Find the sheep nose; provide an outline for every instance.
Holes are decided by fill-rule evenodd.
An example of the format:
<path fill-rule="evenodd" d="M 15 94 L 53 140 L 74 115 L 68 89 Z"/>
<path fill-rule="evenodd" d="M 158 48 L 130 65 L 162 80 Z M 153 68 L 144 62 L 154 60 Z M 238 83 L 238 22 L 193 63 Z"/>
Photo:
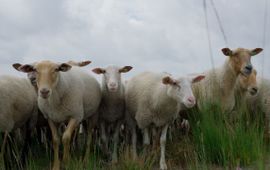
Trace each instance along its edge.
<path fill-rule="evenodd" d="M 259 88 L 253 87 L 252 90 L 253 91 L 256 93 L 257 93 L 258 89 Z"/>
<path fill-rule="evenodd" d="M 251 89 L 251 93 L 250 91 L 251 95 L 256 95 L 258 91 L 258 88 L 256 87 L 252 87 Z"/>
<path fill-rule="evenodd" d="M 253 68 L 251 64 L 248 64 L 245 68 L 246 70 L 251 71 L 252 71 Z"/>
<path fill-rule="evenodd" d="M 113 88 L 116 87 L 116 83 L 114 82 L 112 82 L 108 85 Z"/>
<path fill-rule="evenodd" d="M 49 94 L 49 90 L 47 89 L 41 89 L 40 92 L 43 96 L 47 96 Z"/>
<path fill-rule="evenodd" d="M 195 98 L 193 97 L 188 97 L 187 101 L 188 99 L 188 103 L 189 102 L 193 104 L 195 104 Z"/>

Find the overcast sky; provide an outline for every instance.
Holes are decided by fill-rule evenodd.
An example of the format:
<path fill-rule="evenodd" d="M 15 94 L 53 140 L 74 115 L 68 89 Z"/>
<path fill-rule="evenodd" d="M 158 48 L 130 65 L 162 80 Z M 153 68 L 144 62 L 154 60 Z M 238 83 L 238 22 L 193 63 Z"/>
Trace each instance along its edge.
<path fill-rule="evenodd" d="M 46 59 L 57 61 L 80 60 L 90 59 L 93 63 L 86 68 L 90 70 L 95 67 L 102 67 L 112 64 L 121 66 L 130 65 L 135 68 L 126 77 L 132 76 L 144 70 L 165 71 L 175 74 L 197 73 L 211 68 L 210 58 L 205 23 L 202 0 L 76 0 L 0 0 L 0 74 L 11 74 L 24 75 L 21 73 L 17 73 L 11 66 L 14 62 L 29 63 Z M 233 48 L 241 47 L 250 48 L 262 47 L 265 0 L 214 0 L 215 4 L 220 16 L 228 41 L 228 47 Z M 214 59 L 214 63 L 217 67 L 223 63 L 226 57 L 221 53 L 220 49 L 226 46 L 209 0 L 208 5 L 209 26 Z M 263 55 L 265 56 L 265 70 L 264 75 L 270 78 L 270 11 L 269 14 L 267 28 L 266 44 L 263 53 L 254 57 L 252 61 L 261 74 L 261 70 Z M 267 8 L 270 10 L 270 1 Z"/>

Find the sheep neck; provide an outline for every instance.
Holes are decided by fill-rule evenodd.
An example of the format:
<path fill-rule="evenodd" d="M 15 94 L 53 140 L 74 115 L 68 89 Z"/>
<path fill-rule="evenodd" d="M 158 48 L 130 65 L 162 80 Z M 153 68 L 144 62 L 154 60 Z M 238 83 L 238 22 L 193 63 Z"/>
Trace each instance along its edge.
<path fill-rule="evenodd" d="M 59 74 L 59 78 L 58 82 L 56 86 L 52 91 L 52 93 L 50 97 L 48 98 L 48 102 L 51 106 L 55 106 L 59 107 L 61 105 L 63 96 L 69 91 L 68 89 L 68 85 L 69 84 L 65 83 L 65 79 L 64 79 L 62 74 L 64 73 L 60 72 Z"/>
<path fill-rule="evenodd" d="M 167 95 L 167 86 L 162 85 L 162 87 L 159 87 L 155 92 L 152 97 L 153 101 L 155 101 L 154 104 L 155 112 L 164 111 L 167 113 L 168 112 L 166 111 L 171 112 L 175 110 L 179 107 L 180 104 L 174 99 L 171 97 Z"/>
<path fill-rule="evenodd" d="M 116 92 L 110 92 L 106 84 L 105 78 L 103 75 L 102 82 L 102 89 L 103 101 L 104 99 L 109 101 L 114 100 L 116 100 L 120 98 L 123 98 L 123 93 L 124 95 L 123 88 L 123 87 L 121 83 L 119 83 L 119 87 L 120 86 Z"/>
<path fill-rule="evenodd" d="M 230 66 L 229 61 L 226 61 L 224 65 L 223 66 L 223 72 L 221 72 L 221 78 L 222 78 L 220 83 L 223 94 L 224 95 L 226 95 L 226 93 L 233 92 L 234 90 L 234 89 L 236 82 L 237 78 L 237 74 L 233 69 L 231 65 Z"/>

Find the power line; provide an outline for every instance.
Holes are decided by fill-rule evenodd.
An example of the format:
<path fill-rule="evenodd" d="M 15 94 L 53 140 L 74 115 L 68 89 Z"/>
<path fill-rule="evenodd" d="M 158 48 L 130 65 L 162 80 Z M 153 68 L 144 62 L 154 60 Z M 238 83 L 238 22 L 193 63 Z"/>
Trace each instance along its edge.
<path fill-rule="evenodd" d="M 266 43 L 266 31 L 267 25 L 268 13 L 267 9 L 268 5 L 268 0 L 265 0 L 265 5 L 264 14 L 264 18 L 263 33 L 262 46 L 264 50 Z M 264 69 L 265 55 L 265 51 L 262 55 L 262 78 L 264 74 Z"/>
<path fill-rule="evenodd" d="M 213 9 L 218 22 L 219 27 L 223 36 L 224 41 L 226 45 L 227 46 L 228 46 L 228 42 L 227 37 L 224 30 L 220 17 L 218 13 L 218 11 L 215 5 L 213 0 L 210 0 L 211 4 Z"/>
<path fill-rule="evenodd" d="M 203 0 L 204 13 L 206 28 L 207 36 L 208 40 L 208 44 L 210 57 L 212 68 L 214 68 L 214 62 L 212 50 L 212 47 L 210 34 L 208 22 L 207 7 L 207 5 L 206 0 Z"/>

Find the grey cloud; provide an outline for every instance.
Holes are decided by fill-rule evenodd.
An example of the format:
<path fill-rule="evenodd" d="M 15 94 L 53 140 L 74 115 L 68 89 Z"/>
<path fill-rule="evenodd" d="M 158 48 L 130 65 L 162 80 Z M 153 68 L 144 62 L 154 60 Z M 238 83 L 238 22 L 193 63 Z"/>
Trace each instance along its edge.
<path fill-rule="evenodd" d="M 202 1 L 192 0 L 172 0 L 168 1 L 156 0 L 122 0 L 118 1 L 110 0 L 80 0 L 42 1 L 30 0 L 26 1 L 18 0 L 13 1 L 1 0 L 0 14 L 1 25 L 0 30 L 0 74 L 16 74 L 10 66 L 14 62 L 32 62 L 47 59 L 59 61 L 91 59 L 93 62 L 88 69 L 98 66 L 105 66 L 109 64 L 126 65 L 134 65 L 134 70 L 125 76 L 130 77 L 143 70 L 165 71 L 177 74 L 197 73 L 211 68 L 206 33 Z M 214 1 L 219 12 L 229 42 L 228 46 L 232 48 L 242 47 L 253 48 L 262 46 L 263 17 L 264 13 L 264 0 L 255 1 L 251 0 L 220 0 Z M 220 65 L 225 59 L 220 50 L 225 44 L 212 9 L 208 0 L 208 7 L 209 23 L 214 60 L 216 66 Z M 270 34 L 267 33 L 267 43 L 264 51 L 265 61 L 265 75 L 270 76 L 270 61 L 269 57 Z M 254 65 L 260 72 L 262 63 L 262 54 L 253 58 Z M 268 20 L 268 29 L 270 24 L 270 20 Z"/>

